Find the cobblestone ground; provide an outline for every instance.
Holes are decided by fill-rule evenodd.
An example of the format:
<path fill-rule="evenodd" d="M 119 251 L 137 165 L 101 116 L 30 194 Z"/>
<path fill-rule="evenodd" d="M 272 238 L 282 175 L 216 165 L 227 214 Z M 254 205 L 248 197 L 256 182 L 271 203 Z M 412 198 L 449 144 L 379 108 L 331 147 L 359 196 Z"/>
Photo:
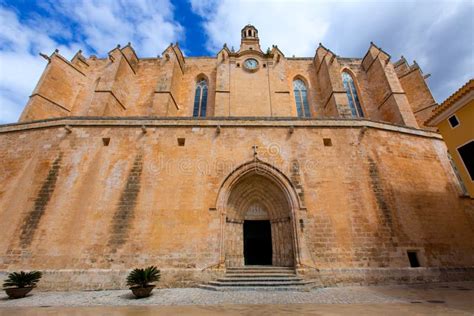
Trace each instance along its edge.
<path fill-rule="evenodd" d="M 10 300 L 4 299 L 0 301 L 0 307 L 5 306 L 81 306 L 104 305 L 210 305 L 237 304 L 298 304 L 302 303 L 333 304 L 341 303 L 345 304 L 356 303 L 400 303 L 405 301 L 396 297 L 375 292 L 373 288 L 359 287 L 348 287 L 346 288 L 327 288 L 314 290 L 310 292 L 293 292 L 277 291 L 273 292 L 263 291 L 244 291 L 222 292 L 194 288 L 172 289 L 155 289 L 151 297 L 138 300 L 133 298 L 129 290 L 101 291 L 77 292 L 35 292 L 31 295 L 21 300 Z"/>
<path fill-rule="evenodd" d="M 63 307 L 86 306 L 166 306 L 215 305 L 226 306 L 233 305 L 230 309 L 226 307 L 226 311 L 239 310 L 235 305 L 265 304 L 267 306 L 282 306 L 279 311 L 289 310 L 281 304 L 301 304 L 301 306 L 320 304 L 353 304 L 361 306 L 370 306 L 386 304 L 392 308 L 396 306 L 412 306 L 417 309 L 415 305 L 431 307 L 435 313 L 444 314 L 460 313 L 474 315 L 474 282 L 458 282 L 452 283 L 382 286 L 358 286 L 315 289 L 309 292 L 257 291 L 218 292 L 195 288 L 171 289 L 155 289 L 151 297 L 138 300 L 133 298 L 129 290 L 68 292 L 34 292 L 26 298 L 17 300 L 8 300 L 5 295 L 0 297 L 0 315 L 6 315 L 15 310 L 14 307 Z M 207 312 L 218 311 L 210 306 L 206 308 L 201 306 Z"/>

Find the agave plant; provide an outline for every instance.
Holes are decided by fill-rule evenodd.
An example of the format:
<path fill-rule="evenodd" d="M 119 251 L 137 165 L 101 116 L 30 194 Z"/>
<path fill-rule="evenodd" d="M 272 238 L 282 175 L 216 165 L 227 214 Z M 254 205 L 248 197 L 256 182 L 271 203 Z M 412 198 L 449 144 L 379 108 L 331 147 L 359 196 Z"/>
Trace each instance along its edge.
<path fill-rule="evenodd" d="M 35 271 L 27 272 L 21 271 L 19 272 L 13 272 L 8 275 L 8 277 L 3 284 L 3 288 L 21 288 L 34 287 L 39 281 L 43 274 L 39 271 Z"/>
<path fill-rule="evenodd" d="M 155 266 L 150 266 L 142 270 L 138 268 L 130 272 L 127 278 L 127 285 L 129 286 L 142 287 L 146 287 L 150 286 L 150 283 L 159 281 L 160 277 L 160 270 Z"/>

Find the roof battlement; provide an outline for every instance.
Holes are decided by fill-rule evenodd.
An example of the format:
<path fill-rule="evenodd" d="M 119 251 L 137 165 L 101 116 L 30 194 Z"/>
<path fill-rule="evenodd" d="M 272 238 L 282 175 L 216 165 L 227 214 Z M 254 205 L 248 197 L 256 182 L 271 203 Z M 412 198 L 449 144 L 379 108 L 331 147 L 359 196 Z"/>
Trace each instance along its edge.
<path fill-rule="evenodd" d="M 237 52 L 226 45 L 214 56 L 185 57 L 178 43 L 171 43 L 161 54 L 153 58 L 140 58 L 131 43 L 114 47 L 105 58 L 87 57 L 79 50 L 69 62 L 57 50 L 50 56 L 41 54 L 48 62 L 44 75 L 33 92 L 20 120 L 21 122 L 56 117 L 83 116 L 121 117 L 144 116 L 169 117 L 190 117 L 196 114 L 194 107 L 202 103 L 200 95 L 196 96 L 195 84 L 205 77 L 206 99 L 206 117 L 308 117 L 321 119 L 331 117 L 348 118 L 362 116 L 369 119 L 415 127 L 423 126 L 415 111 L 423 107 L 431 106 L 434 102 L 422 76 L 407 76 L 407 71 L 419 69 L 417 64 L 410 66 L 403 60 L 392 63 L 389 54 L 371 42 L 367 52 L 362 58 L 343 58 L 320 43 L 313 57 L 300 56 L 286 57 L 276 44 L 263 53 L 260 46 L 259 32 L 255 26 L 248 24 L 241 29 L 241 46 Z M 299 86 L 305 88 L 305 100 L 299 100 L 293 84 L 296 79 L 300 81 Z M 342 80 L 342 73 L 348 73 L 355 87 L 350 89 L 347 95 L 348 83 Z M 423 100 L 418 97 L 419 93 L 410 87 L 423 88 Z M 354 112 L 354 102 L 358 102 L 358 111 Z M 306 108 L 303 116 L 301 104 Z"/>

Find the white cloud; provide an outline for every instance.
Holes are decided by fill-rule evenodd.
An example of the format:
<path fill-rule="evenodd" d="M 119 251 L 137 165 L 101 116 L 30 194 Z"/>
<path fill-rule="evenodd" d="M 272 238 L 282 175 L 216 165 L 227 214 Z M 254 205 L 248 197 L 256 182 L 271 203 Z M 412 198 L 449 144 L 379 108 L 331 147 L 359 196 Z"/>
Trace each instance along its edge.
<path fill-rule="evenodd" d="M 27 100 L 44 68 L 46 61 L 33 52 L 48 51 L 53 51 L 58 45 L 51 38 L 44 34 L 39 33 L 34 29 L 20 23 L 15 12 L 0 7 L 0 19 L 2 26 L 0 30 L 0 42 L 1 46 L 0 53 L 0 123 L 13 122 L 17 120 Z"/>
<path fill-rule="evenodd" d="M 236 1 L 232 0 L 214 1 L 191 0 L 192 9 L 205 19 L 204 28 L 208 36 L 207 49 L 214 54 L 221 49 L 225 42 L 237 50 L 240 43 L 240 30 L 247 24 L 253 24 L 258 28 L 262 51 L 275 44 L 287 55 L 313 55 L 319 40 L 324 37 L 328 30 L 329 22 L 327 17 L 330 7 L 329 2 L 299 1 L 288 2 L 278 1 L 274 2 L 266 1 Z"/>
<path fill-rule="evenodd" d="M 0 52 L 0 91 L 11 91 L 11 93 L 21 92 L 19 93 L 24 96 L 24 91 L 27 94 L 32 92 L 32 88 L 31 81 L 38 79 L 43 70 L 46 65 L 46 61 L 38 56 L 34 56 L 28 53 L 12 51 L 14 52 Z"/>
<path fill-rule="evenodd" d="M 394 61 L 403 55 L 410 61 L 415 59 L 424 71 L 432 74 L 429 83 L 436 100 L 441 102 L 474 75 L 474 49 L 472 43 L 472 31 L 474 27 L 474 6 L 472 1 L 335 1 L 293 1 L 201 0 L 190 0 L 193 11 L 204 19 L 203 25 L 207 36 L 207 48 L 211 54 L 215 54 L 225 42 L 237 49 L 240 43 L 240 28 L 249 23 L 255 25 L 259 31 L 262 50 L 276 43 L 286 56 L 313 56 L 319 41 L 342 57 L 363 57 L 371 40 L 392 55 Z"/>
<path fill-rule="evenodd" d="M 90 46 L 95 52 L 100 53 L 111 50 L 118 44 L 125 44 L 131 41 L 138 54 L 145 56 L 155 56 L 163 51 L 170 43 L 184 38 L 184 28 L 174 20 L 174 12 L 171 3 L 167 0 L 154 1 L 148 0 L 119 0 L 83 1 L 75 2 L 65 1 L 53 8 L 59 13 L 69 17 L 80 26 L 79 30 L 86 44 Z"/>
<path fill-rule="evenodd" d="M 18 120 L 19 113 L 18 106 L 18 102 L 24 102 L 23 98 L 17 97 L 16 93 L 7 93 L 6 94 L 4 90 L 0 90 L 0 124 L 10 123 L 14 122 Z"/>
<path fill-rule="evenodd" d="M 0 124 L 17 121 L 47 62 L 37 54 L 41 52 L 51 54 L 57 47 L 63 56 L 70 59 L 80 48 L 87 53 L 95 53 L 103 56 L 118 44 L 123 45 L 131 41 L 139 55 L 155 56 L 163 51 L 170 43 L 184 38 L 184 31 L 181 25 L 174 20 L 174 12 L 171 3 L 167 0 L 154 1 L 150 0 L 115 0 L 92 1 L 88 0 L 59 2 L 50 0 L 39 3 L 50 17 L 35 15 L 20 18 L 18 13 L 0 4 Z"/>

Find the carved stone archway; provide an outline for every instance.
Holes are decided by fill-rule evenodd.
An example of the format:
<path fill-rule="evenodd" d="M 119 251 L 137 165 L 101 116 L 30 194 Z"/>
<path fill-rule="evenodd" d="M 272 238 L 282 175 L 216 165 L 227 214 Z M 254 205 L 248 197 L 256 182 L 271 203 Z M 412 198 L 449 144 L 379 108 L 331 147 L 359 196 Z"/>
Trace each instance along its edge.
<path fill-rule="evenodd" d="M 294 187 L 291 182 L 284 174 L 274 167 L 257 159 L 237 168 L 226 178 L 219 191 L 216 206 L 222 217 L 221 233 L 221 262 L 225 263 L 226 267 L 244 266 L 243 231 L 244 220 L 269 220 L 271 224 L 272 246 L 272 266 L 299 266 L 299 239 L 296 227 L 297 217 L 296 210 L 300 208 L 300 203 Z"/>

